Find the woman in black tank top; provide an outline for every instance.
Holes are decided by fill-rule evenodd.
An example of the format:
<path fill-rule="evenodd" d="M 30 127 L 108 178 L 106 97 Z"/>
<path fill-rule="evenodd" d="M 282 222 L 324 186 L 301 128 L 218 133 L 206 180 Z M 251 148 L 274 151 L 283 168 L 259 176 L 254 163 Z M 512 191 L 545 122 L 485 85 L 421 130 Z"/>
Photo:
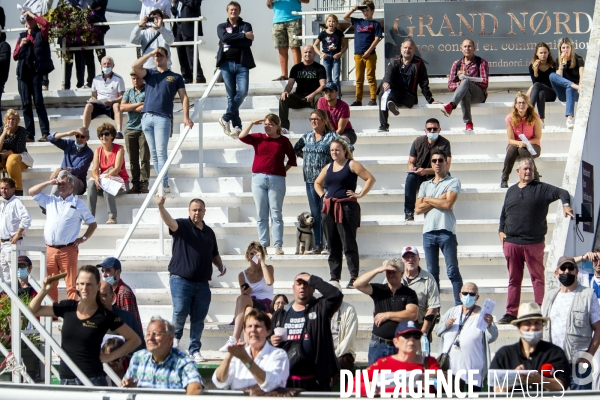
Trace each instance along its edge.
<path fill-rule="evenodd" d="M 360 209 L 357 199 L 365 196 L 371 189 L 376 181 L 372 174 L 359 163 L 354 161 L 346 140 L 339 138 L 332 141 L 330 147 L 330 152 L 333 162 L 323 168 L 314 183 L 315 192 L 323 199 L 322 221 L 324 234 L 329 243 L 330 251 L 328 259 L 331 281 L 340 282 L 342 269 L 342 254 L 345 253 L 351 280 L 346 287 L 351 289 L 359 271 L 359 255 L 356 240 L 357 229 L 360 225 Z M 358 176 L 365 181 L 363 188 L 360 193 L 356 193 L 357 181 Z M 324 187 L 328 188 L 326 193 Z"/>

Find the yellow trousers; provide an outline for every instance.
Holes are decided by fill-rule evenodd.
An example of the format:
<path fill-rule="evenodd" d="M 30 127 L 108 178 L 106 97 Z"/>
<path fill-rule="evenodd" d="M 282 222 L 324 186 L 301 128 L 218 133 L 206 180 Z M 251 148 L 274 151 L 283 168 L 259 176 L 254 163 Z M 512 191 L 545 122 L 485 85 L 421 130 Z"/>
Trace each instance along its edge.
<path fill-rule="evenodd" d="M 375 101 L 377 88 L 376 75 L 377 54 L 371 54 L 365 61 L 360 54 L 354 54 L 355 65 L 356 87 L 356 101 L 362 102 L 363 95 L 364 81 L 365 70 L 366 68 L 367 80 L 369 84 L 370 99 Z"/>
<path fill-rule="evenodd" d="M 0 163 L 0 167 L 5 167 L 7 171 L 9 176 L 15 181 L 16 190 L 23 190 L 22 177 L 22 171 L 29 167 L 22 162 L 22 157 L 18 154 L 12 154 L 7 157 L 5 162 Z"/>

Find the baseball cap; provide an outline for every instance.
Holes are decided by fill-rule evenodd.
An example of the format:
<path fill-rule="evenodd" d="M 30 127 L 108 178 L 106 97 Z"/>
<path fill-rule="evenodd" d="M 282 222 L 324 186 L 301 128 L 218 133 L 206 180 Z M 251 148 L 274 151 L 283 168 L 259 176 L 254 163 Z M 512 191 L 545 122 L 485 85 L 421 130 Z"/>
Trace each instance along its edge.
<path fill-rule="evenodd" d="M 401 321 L 403 322 L 399 322 L 395 332 L 395 337 L 411 332 L 417 332 L 421 333 L 420 327 L 419 326 L 416 322 L 412 321 Z"/>
<path fill-rule="evenodd" d="M 28 265 L 32 265 L 32 263 L 28 256 L 19 256 L 18 259 L 18 263 L 21 264 L 23 263 Z"/>
<path fill-rule="evenodd" d="M 557 269 L 564 265 L 572 265 L 576 267 L 577 269 L 577 264 L 574 259 L 573 257 L 567 256 L 563 256 L 559 258 L 557 265 Z"/>
<path fill-rule="evenodd" d="M 412 253 L 418 256 L 419 256 L 419 253 L 417 247 L 407 246 L 402 251 L 401 255 L 403 256 L 407 253 Z"/>
<path fill-rule="evenodd" d="M 122 270 L 121 264 L 119 260 L 117 258 L 113 257 L 108 257 L 100 264 L 96 265 L 96 267 L 103 268 L 114 268 L 120 270 Z"/>
<path fill-rule="evenodd" d="M 331 82 L 329 82 L 324 86 L 323 91 L 327 90 L 331 90 L 334 91 L 339 92 L 339 88 L 338 87 L 335 83 Z"/>

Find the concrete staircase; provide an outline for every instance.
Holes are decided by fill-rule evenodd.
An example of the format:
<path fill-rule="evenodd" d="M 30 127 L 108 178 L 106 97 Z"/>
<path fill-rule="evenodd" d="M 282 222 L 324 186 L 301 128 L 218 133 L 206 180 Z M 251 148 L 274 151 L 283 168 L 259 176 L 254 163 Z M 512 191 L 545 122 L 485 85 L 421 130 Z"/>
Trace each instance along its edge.
<path fill-rule="evenodd" d="M 459 266 L 464 280 L 478 283 L 482 302 L 488 297 L 496 302 L 495 318 L 499 320 L 505 309 L 508 274 L 497 234 L 499 216 L 505 193 L 499 186 L 506 144 L 505 118 L 512 104 L 516 90 L 526 90 L 530 82 L 526 77 L 499 77 L 491 80 L 489 102 L 473 107 L 475 134 L 464 134 L 460 109 L 449 119 L 444 117 L 437 106 L 419 105 L 410 110 L 401 109 L 400 116 L 390 118 L 391 132 L 378 133 L 377 107 L 352 107 L 351 121 L 359 134 L 354 157 L 368 168 L 378 180 L 370 194 L 360 201 L 363 215 L 358 237 L 361 260 L 361 273 L 380 265 L 384 259 L 397 256 L 402 247 L 410 245 L 418 247 L 422 255 L 422 215 L 413 222 L 405 221 L 403 212 L 405 171 L 410 145 L 417 136 L 422 135 L 425 119 L 432 117 L 440 119 L 444 135 L 452 144 L 452 175 L 462 180 L 462 191 L 456 204 Z M 166 206 L 174 217 L 186 217 L 189 199 L 200 196 L 207 204 L 206 222 L 215 230 L 223 260 L 228 264 L 227 274 L 219 279 L 213 274 L 211 304 L 203 337 L 202 353 L 210 358 L 221 357 L 216 351 L 230 334 L 235 300 L 239 293 L 237 276 L 247 265 L 243 255 L 247 244 L 256 238 L 256 213 L 251 191 L 252 148 L 225 136 L 217 123 L 226 106 L 223 84 L 218 84 L 206 103 L 204 113 L 204 178 L 198 180 L 198 131 L 196 126 L 184 144 L 169 171 L 171 191 Z M 152 202 L 122 257 L 123 279 L 135 290 L 144 324 L 155 314 L 171 318 L 171 306 L 167 268 L 170 257 L 170 238 L 165 227 L 165 255 L 159 254 L 158 232 L 160 228 L 157 210 Z M 328 279 L 329 274 L 326 256 L 294 256 L 296 215 L 308 209 L 301 167 L 289 170 L 284 208 L 284 256 L 269 255 L 269 261 L 275 268 L 275 292 L 290 295 L 293 277 L 301 269 Z M 125 195 L 118 198 L 118 225 L 104 225 L 108 213 L 104 201 L 100 198 L 96 214 L 99 226 L 93 238 L 80 248 L 80 265 L 96 264 L 105 257 L 113 255 L 144 199 L 143 195 Z M 543 132 L 542 155 L 536 162 L 545 182 L 561 185 L 571 134 L 564 125 L 564 106 L 557 102 L 547 105 L 546 127 Z M 81 111 L 89 93 L 82 91 L 45 92 L 53 131 L 64 131 L 81 126 Z M 250 93 L 241 110 L 242 121 L 262 118 L 269 112 L 277 112 L 277 97 L 284 86 L 279 82 L 251 83 Z M 35 160 L 35 166 L 24 173 L 25 191 L 34 184 L 45 180 L 61 161 L 62 151 L 47 143 L 30 143 L 27 148 Z M 359 359 L 366 359 L 373 307 L 371 299 L 357 291 L 344 289 L 345 300 L 357 307 L 360 325 L 357 349 Z M 25 196 L 23 200 L 34 217 L 33 227 L 27 233 L 27 244 L 42 245 L 45 219 L 31 197 Z M 291 110 L 292 143 L 310 128 L 307 110 Z M 441 272 L 442 313 L 452 306 L 451 282 Z M 492 350 L 514 341 L 517 335 L 512 327 L 500 326 L 500 337 L 492 346 Z M 446 102 L 452 97 L 446 92 L 445 79 L 431 79 L 436 100 Z M 523 283 L 523 300 L 533 300 L 531 285 L 527 273 Z M 187 89 L 192 99 L 200 97 L 206 85 L 192 85 Z M 175 114 L 176 129 L 170 143 L 171 148 L 178 138 L 182 116 L 180 111 Z M 550 213 L 548 220 L 547 251 L 550 244 L 556 215 Z M 353 82 L 344 82 L 345 101 L 353 102 Z M 17 95 L 3 95 L 3 106 L 20 104 Z M 104 119 L 92 121 L 91 136 L 95 139 L 95 129 Z M 189 333 L 186 328 L 181 348 L 186 349 Z M 345 267 L 341 278 L 344 286 L 349 277 Z M 517 183 L 517 175 L 513 172 L 509 184 Z M 90 140 L 90 147 L 97 148 L 99 140 Z M 34 253 L 33 258 L 37 268 L 38 258 Z M 421 266 L 426 268 L 426 261 L 422 257 Z M 432 351 L 437 352 L 437 344 L 433 343 Z"/>

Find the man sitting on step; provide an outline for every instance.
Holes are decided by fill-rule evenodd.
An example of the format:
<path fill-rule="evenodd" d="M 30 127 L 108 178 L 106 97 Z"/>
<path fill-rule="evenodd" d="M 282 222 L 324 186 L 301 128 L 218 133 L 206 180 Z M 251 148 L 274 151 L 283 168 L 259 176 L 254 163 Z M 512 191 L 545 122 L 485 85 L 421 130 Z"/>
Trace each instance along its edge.
<path fill-rule="evenodd" d="M 338 98 L 339 92 L 338 86 L 332 82 L 328 82 L 323 89 L 322 92 L 324 96 L 319 99 L 317 103 L 317 108 L 325 111 L 335 132 L 351 144 L 356 144 L 357 136 L 349 120 L 350 116 L 350 108 L 347 103 Z"/>
<path fill-rule="evenodd" d="M 406 37 L 400 47 L 401 57 L 391 60 L 387 66 L 380 91 L 379 98 L 379 117 L 380 123 L 379 132 L 385 132 L 389 131 L 389 127 L 388 120 L 389 114 L 388 110 L 392 112 L 395 116 L 399 115 L 398 107 L 405 106 L 403 107 L 411 108 L 418 103 L 417 92 L 417 85 L 419 85 L 423 94 L 428 104 L 442 104 L 439 102 L 435 101 L 430 90 L 427 69 L 423 60 L 419 57 L 414 55 L 416 50 L 416 45 L 412 39 Z"/>
<path fill-rule="evenodd" d="M 68 132 L 50 134 L 47 139 L 51 143 L 55 146 L 61 149 L 64 153 L 60 168 L 57 169 L 51 174 L 50 179 L 55 179 L 62 170 L 70 172 L 74 179 L 74 194 L 81 195 L 87 190 L 87 173 L 92 163 L 94 154 L 92 149 L 87 144 L 90 137 L 88 128 L 82 127 L 77 130 L 72 130 Z M 58 185 L 52 187 L 51 192 L 54 196 L 58 196 Z M 66 140 L 70 136 L 74 137 L 74 140 Z"/>

